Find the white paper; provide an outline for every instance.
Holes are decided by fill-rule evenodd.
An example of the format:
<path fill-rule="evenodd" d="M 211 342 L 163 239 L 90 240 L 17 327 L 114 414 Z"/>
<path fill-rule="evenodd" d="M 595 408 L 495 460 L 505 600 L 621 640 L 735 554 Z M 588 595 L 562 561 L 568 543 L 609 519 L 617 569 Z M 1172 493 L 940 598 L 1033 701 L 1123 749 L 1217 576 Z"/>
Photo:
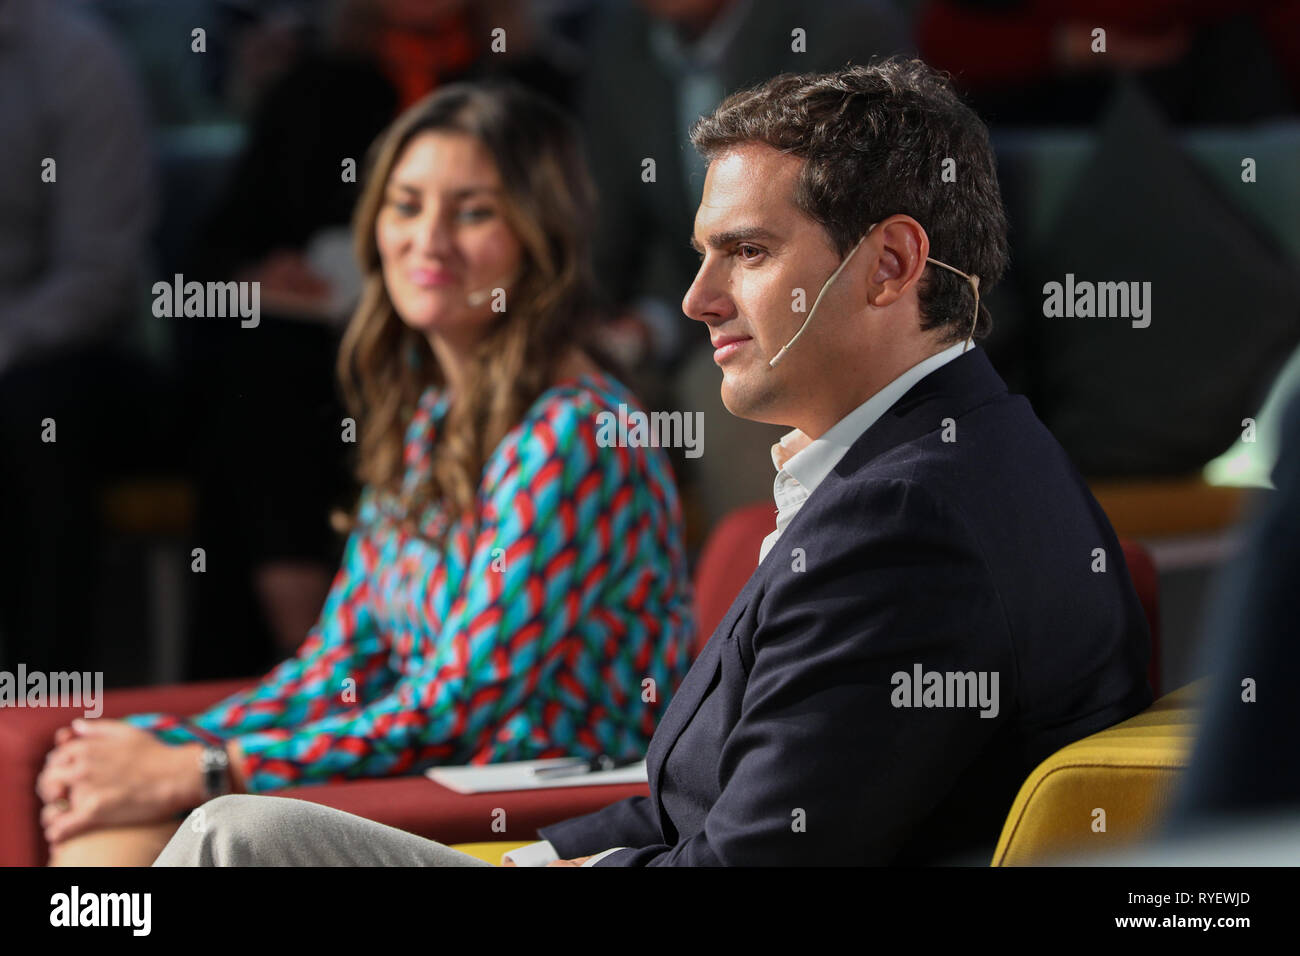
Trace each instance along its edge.
<path fill-rule="evenodd" d="M 427 777 L 455 792 L 464 794 L 613 784 L 644 783 L 649 781 L 645 761 L 612 770 L 537 777 L 530 772 L 535 768 L 562 765 L 571 761 L 564 758 L 470 766 L 435 767 L 424 771 Z"/>

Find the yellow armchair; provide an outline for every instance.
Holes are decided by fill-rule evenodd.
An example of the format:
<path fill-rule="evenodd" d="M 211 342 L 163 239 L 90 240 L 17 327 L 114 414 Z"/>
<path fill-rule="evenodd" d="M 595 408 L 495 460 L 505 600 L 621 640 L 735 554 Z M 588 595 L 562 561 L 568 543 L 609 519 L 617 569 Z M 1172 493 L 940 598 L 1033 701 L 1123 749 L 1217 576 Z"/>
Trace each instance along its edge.
<path fill-rule="evenodd" d="M 1021 787 L 1005 823 L 991 866 L 1036 865 L 1070 853 L 1121 848 L 1151 834 L 1160 822 L 1177 783 L 1188 762 L 1206 682 L 1198 681 L 1156 700 L 1147 710 L 1114 726 L 1066 746 L 1039 765 Z"/>

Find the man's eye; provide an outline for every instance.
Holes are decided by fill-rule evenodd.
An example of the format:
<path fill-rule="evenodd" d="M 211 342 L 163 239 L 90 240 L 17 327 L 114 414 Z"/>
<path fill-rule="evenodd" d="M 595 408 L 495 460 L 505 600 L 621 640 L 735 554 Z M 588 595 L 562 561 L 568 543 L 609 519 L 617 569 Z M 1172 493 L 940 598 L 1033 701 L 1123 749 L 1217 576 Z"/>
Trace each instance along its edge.
<path fill-rule="evenodd" d="M 755 246 L 743 244 L 737 246 L 737 254 L 744 260 L 752 260 L 763 254 L 763 250 Z"/>

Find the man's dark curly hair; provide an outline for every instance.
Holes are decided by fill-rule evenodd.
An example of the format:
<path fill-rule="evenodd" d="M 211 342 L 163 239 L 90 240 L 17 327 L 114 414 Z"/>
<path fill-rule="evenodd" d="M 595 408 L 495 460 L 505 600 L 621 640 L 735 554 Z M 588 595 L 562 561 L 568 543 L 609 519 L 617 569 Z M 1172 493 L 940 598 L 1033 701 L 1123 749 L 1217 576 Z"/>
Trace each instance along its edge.
<path fill-rule="evenodd" d="M 873 224 L 897 213 L 915 218 L 929 235 L 931 257 L 979 277 L 982 296 L 1002 277 L 1008 263 L 1007 225 L 986 126 L 952 89 L 946 76 L 920 61 L 894 58 L 871 65 L 857 65 L 827 74 L 783 74 L 725 99 L 711 115 L 701 118 L 692 129 L 691 142 L 708 161 L 745 143 L 761 143 L 805 159 L 794 197 L 796 206 L 824 227 L 842 258 Z M 917 289 L 923 330 L 944 327 L 946 341 L 961 341 L 970 332 L 973 298 L 968 282 L 947 270 L 931 266 Z M 975 338 L 984 338 L 991 328 L 991 318 L 981 302 Z M 955 182 L 945 182 L 941 173 L 945 158 L 954 160 Z"/>

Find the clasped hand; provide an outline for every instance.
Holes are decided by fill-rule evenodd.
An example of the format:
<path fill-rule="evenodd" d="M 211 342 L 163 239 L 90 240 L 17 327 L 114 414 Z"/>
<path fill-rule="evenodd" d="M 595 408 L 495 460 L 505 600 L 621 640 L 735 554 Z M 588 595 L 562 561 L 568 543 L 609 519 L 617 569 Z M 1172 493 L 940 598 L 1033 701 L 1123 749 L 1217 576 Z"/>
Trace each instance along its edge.
<path fill-rule="evenodd" d="M 78 720 L 55 733 L 55 743 L 37 780 L 37 792 L 44 803 L 40 820 L 48 843 L 55 844 L 102 826 L 160 822 L 201 802 L 202 787 L 197 744 L 174 746 L 164 744 L 150 733 L 125 722 L 110 719 Z"/>

